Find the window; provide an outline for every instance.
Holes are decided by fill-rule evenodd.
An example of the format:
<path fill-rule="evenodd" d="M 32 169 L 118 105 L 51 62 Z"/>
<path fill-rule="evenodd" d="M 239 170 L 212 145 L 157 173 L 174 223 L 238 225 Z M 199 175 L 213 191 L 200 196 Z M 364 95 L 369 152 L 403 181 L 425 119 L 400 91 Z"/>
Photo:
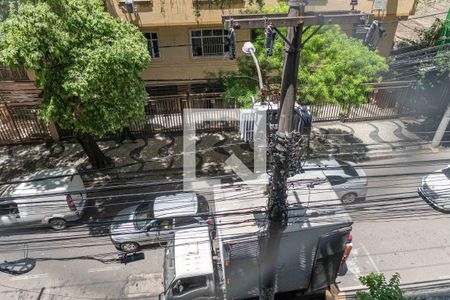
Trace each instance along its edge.
<path fill-rule="evenodd" d="M 162 231 L 163 230 L 168 230 L 172 229 L 173 223 L 173 219 L 171 218 L 167 218 L 169 219 L 159 219 L 159 225 Z"/>
<path fill-rule="evenodd" d="M 355 169 L 354 168 L 354 167 L 349 164 L 345 162 L 340 160 L 335 160 L 338 162 L 345 174 L 354 177 L 358 177 L 359 175 Z"/>
<path fill-rule="evenodd" d="M 206 288 L 207 286 L 207 278 L 204 274 L 203 276 L 197 276 L 188 278 L 184 278 L 177 281 L 174 286 L 172 290 L 174 296 L 181 295 L 188 293 L 197 289 Z"/>
<path fill-rule="evenodd" d="M 228 31 L 221 29 L 204 29 L 202 30 L 195 30 L 191 31 L 191 36 L 192 52 L 194 57 L 201 56 L 222 56 L 226 54 L 229 50 L 229 46 Z"/>
<path fill-rule="evenodd" d="M 347 181 L 346 178 L 345 178 L 338 176 L 327 176 L 327 178 L 332 186 L 337 185 L 339 185 L 345 183 Z"/>
<path fill-rule="evenodd" d="M 179 217 L 181 218 L 176 218 L 175 223 L 176 227 L 182 227 L 198 223 L 198 220 L 196 218 L 192 217 Z"/>
<path fill-rule="evenodd" d="M 136 229 L 143 229 L 154 216 L 153 211 L 154 201 L 149 201 L 151 202 L 140 204 L 136 209 L 134 217 L 135 225 Z"/>
<path fill-rule="evenodd" d="M 156 32 L 145 32 L 143 33 L 147 41 L 148 45 L 148 49 L 149 53 L 152 58 L 159 58 L 160 56 L 159 47 L 158 36 Z"/>
<path fill-rule="evenodd" d="M 13 203 L 8 203 L 10 204 L 1 204 L 0 207 L 0 216 L 4 216 L 8 215 L 17 214 L 19 213 L 18 209 L 17 204 Z"/>
<path fill-rule="evenodd" d="M 442 170 L 443 174 L 448 178 L 446 179 L 450 179 L 450 167 L 446 168 Z"/>

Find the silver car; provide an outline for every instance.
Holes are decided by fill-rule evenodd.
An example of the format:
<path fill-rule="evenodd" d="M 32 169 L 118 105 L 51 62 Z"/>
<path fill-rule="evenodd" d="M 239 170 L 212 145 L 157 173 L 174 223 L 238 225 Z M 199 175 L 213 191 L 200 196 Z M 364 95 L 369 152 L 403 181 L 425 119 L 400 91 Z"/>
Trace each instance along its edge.
<path fill-rule="evenodd" d="M 450 164 L 448 167 L 438 170 L 424 177 L 423 177 L 421 185 L 418 189 L 419 194 L 427 201 L 433 206 L 443 212 L 450 213 L 450 189 L 449 191 L 450 183 Z"/>
<path fill-rule="evenodd" d="M 176 230 L 181 228 L 194 227 L 200 224 L 208 224 L 213 225 L 214 221 L 210 215 L 208 202 L 203 197 L 199 197 L 193 192 L 178 193 L 166 194 L 146 201 L 140 204 L 129 207 L 119 212 L 112 222 L 110 230 L 112 242 L 118 250 L 129 252 L 136 252 L 140 246 L 151 244 L 159 244 L 167 242 L 173 238 Z"/>
<path fill-rule="evenodd" d="M 321 168 L 338 196 L 344 204 L 350 204 L 360 200 L 365 200 L 367 192 L 367 187 L 368 181 L 364 170 L 357 166 L 355 163 L 344 161 L 337 159 L 322 159 L 324 160 L 309 161 L 304 169 L 317 167 Z"/>

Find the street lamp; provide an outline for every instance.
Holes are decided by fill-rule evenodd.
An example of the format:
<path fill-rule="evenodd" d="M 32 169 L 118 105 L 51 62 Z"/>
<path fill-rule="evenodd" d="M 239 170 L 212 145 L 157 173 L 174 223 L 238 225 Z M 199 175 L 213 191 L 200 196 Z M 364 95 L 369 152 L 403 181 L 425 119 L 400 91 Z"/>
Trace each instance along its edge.
<path fill-rule="evenodd" d="M 264 88 L 263 83 L 261 72 L 258 60 L 255 54 L 256 49 L 254 45 L 250 42 L 245 42 L 242 48 L 242 50 L 245 54 L 250 55 L 251 55 L 253 59 L 256 66 L 258 75 L 260 89 L 262 92 Z"/>

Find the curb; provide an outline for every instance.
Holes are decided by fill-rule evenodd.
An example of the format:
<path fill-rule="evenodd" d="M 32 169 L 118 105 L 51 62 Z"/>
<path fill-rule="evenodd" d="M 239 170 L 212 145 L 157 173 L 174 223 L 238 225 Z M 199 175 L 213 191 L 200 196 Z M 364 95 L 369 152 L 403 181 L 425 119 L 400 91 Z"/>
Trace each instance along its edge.
<path fill-rule="evenodd" d="M 446 278 L 444 279 L 439 279 L 420 282 L 413 282 L 404 284 L 400 284 L 400 288 L 401 288 L 405 296 L 410 297 L 417 299 L 434 299 L 431 297 L 437 297 L 436 299 L 444 299 L 439 297 L 445 297 L 445 299 L 450 299 L 450 278 Z M 337 299 L 341 300 L 345 300 L 356 299 L 356 292 L 361 291 L 368 291 L 367 287 L 361 286 L 357 287 L 341 288 L 337 287 L 338 292 Z"/>
<path fill-rule="evenodd" d="M 326 155 L 322 155 L 319 157 L 329 157 L 352 156 L 357 157 L 363 155 L 365 160 L 379 160 L 400 157 L 408 157 L 414 155 L 420 154 L 443 153 L 450 153 L 450 149 L 440 147 L 436 149 L 431 147 L 431 143 L 427 143 L 427 144 L 415 146 L 411 146 L 399 147 L 396 149 L 377 150 L 369 151 L 363 154 L 358 152 L 338 153 Z"/>

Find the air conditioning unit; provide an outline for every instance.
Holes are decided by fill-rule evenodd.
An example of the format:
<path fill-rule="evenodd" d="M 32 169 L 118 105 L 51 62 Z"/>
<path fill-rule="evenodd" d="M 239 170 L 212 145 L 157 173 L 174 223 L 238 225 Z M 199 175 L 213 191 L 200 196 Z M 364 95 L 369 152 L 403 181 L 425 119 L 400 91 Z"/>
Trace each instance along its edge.
<path fill-rule="evenodd" d="M 125 0 L 125 6 L 127 13 L 134 13 L 135 11 L 135 9 L 134 0 Z"/>
<path fill-rule="evenodd" d="M 137 12 L 137 3 L 149 3 L 153 0 L 119 0 L 119 4 L 125 9 L 127 13 L 133 13 Z"/>
<path fill-rule="evenodd" d="M 272 130 L 277 130 L 278 124 L 278 104 L 268 102 L 262 103 L 258 102 L 253 105 L 253 109 L 242 109 L 240 115 L 240 128 L 239 126 L 240 139 L 245 142 L 251 142 L 255 140 L 254 132 L 255 130 L 254 125 L 256 118 L 256 113 L 259 111 L 265 111 L 266 113 L 267 128 L 268 132 Z M 295 103 L 292 124 L 293 131 L 309 135 L 311 130 L 312 120 L 311 114 L 306 106 L 301 106 Z"/>

